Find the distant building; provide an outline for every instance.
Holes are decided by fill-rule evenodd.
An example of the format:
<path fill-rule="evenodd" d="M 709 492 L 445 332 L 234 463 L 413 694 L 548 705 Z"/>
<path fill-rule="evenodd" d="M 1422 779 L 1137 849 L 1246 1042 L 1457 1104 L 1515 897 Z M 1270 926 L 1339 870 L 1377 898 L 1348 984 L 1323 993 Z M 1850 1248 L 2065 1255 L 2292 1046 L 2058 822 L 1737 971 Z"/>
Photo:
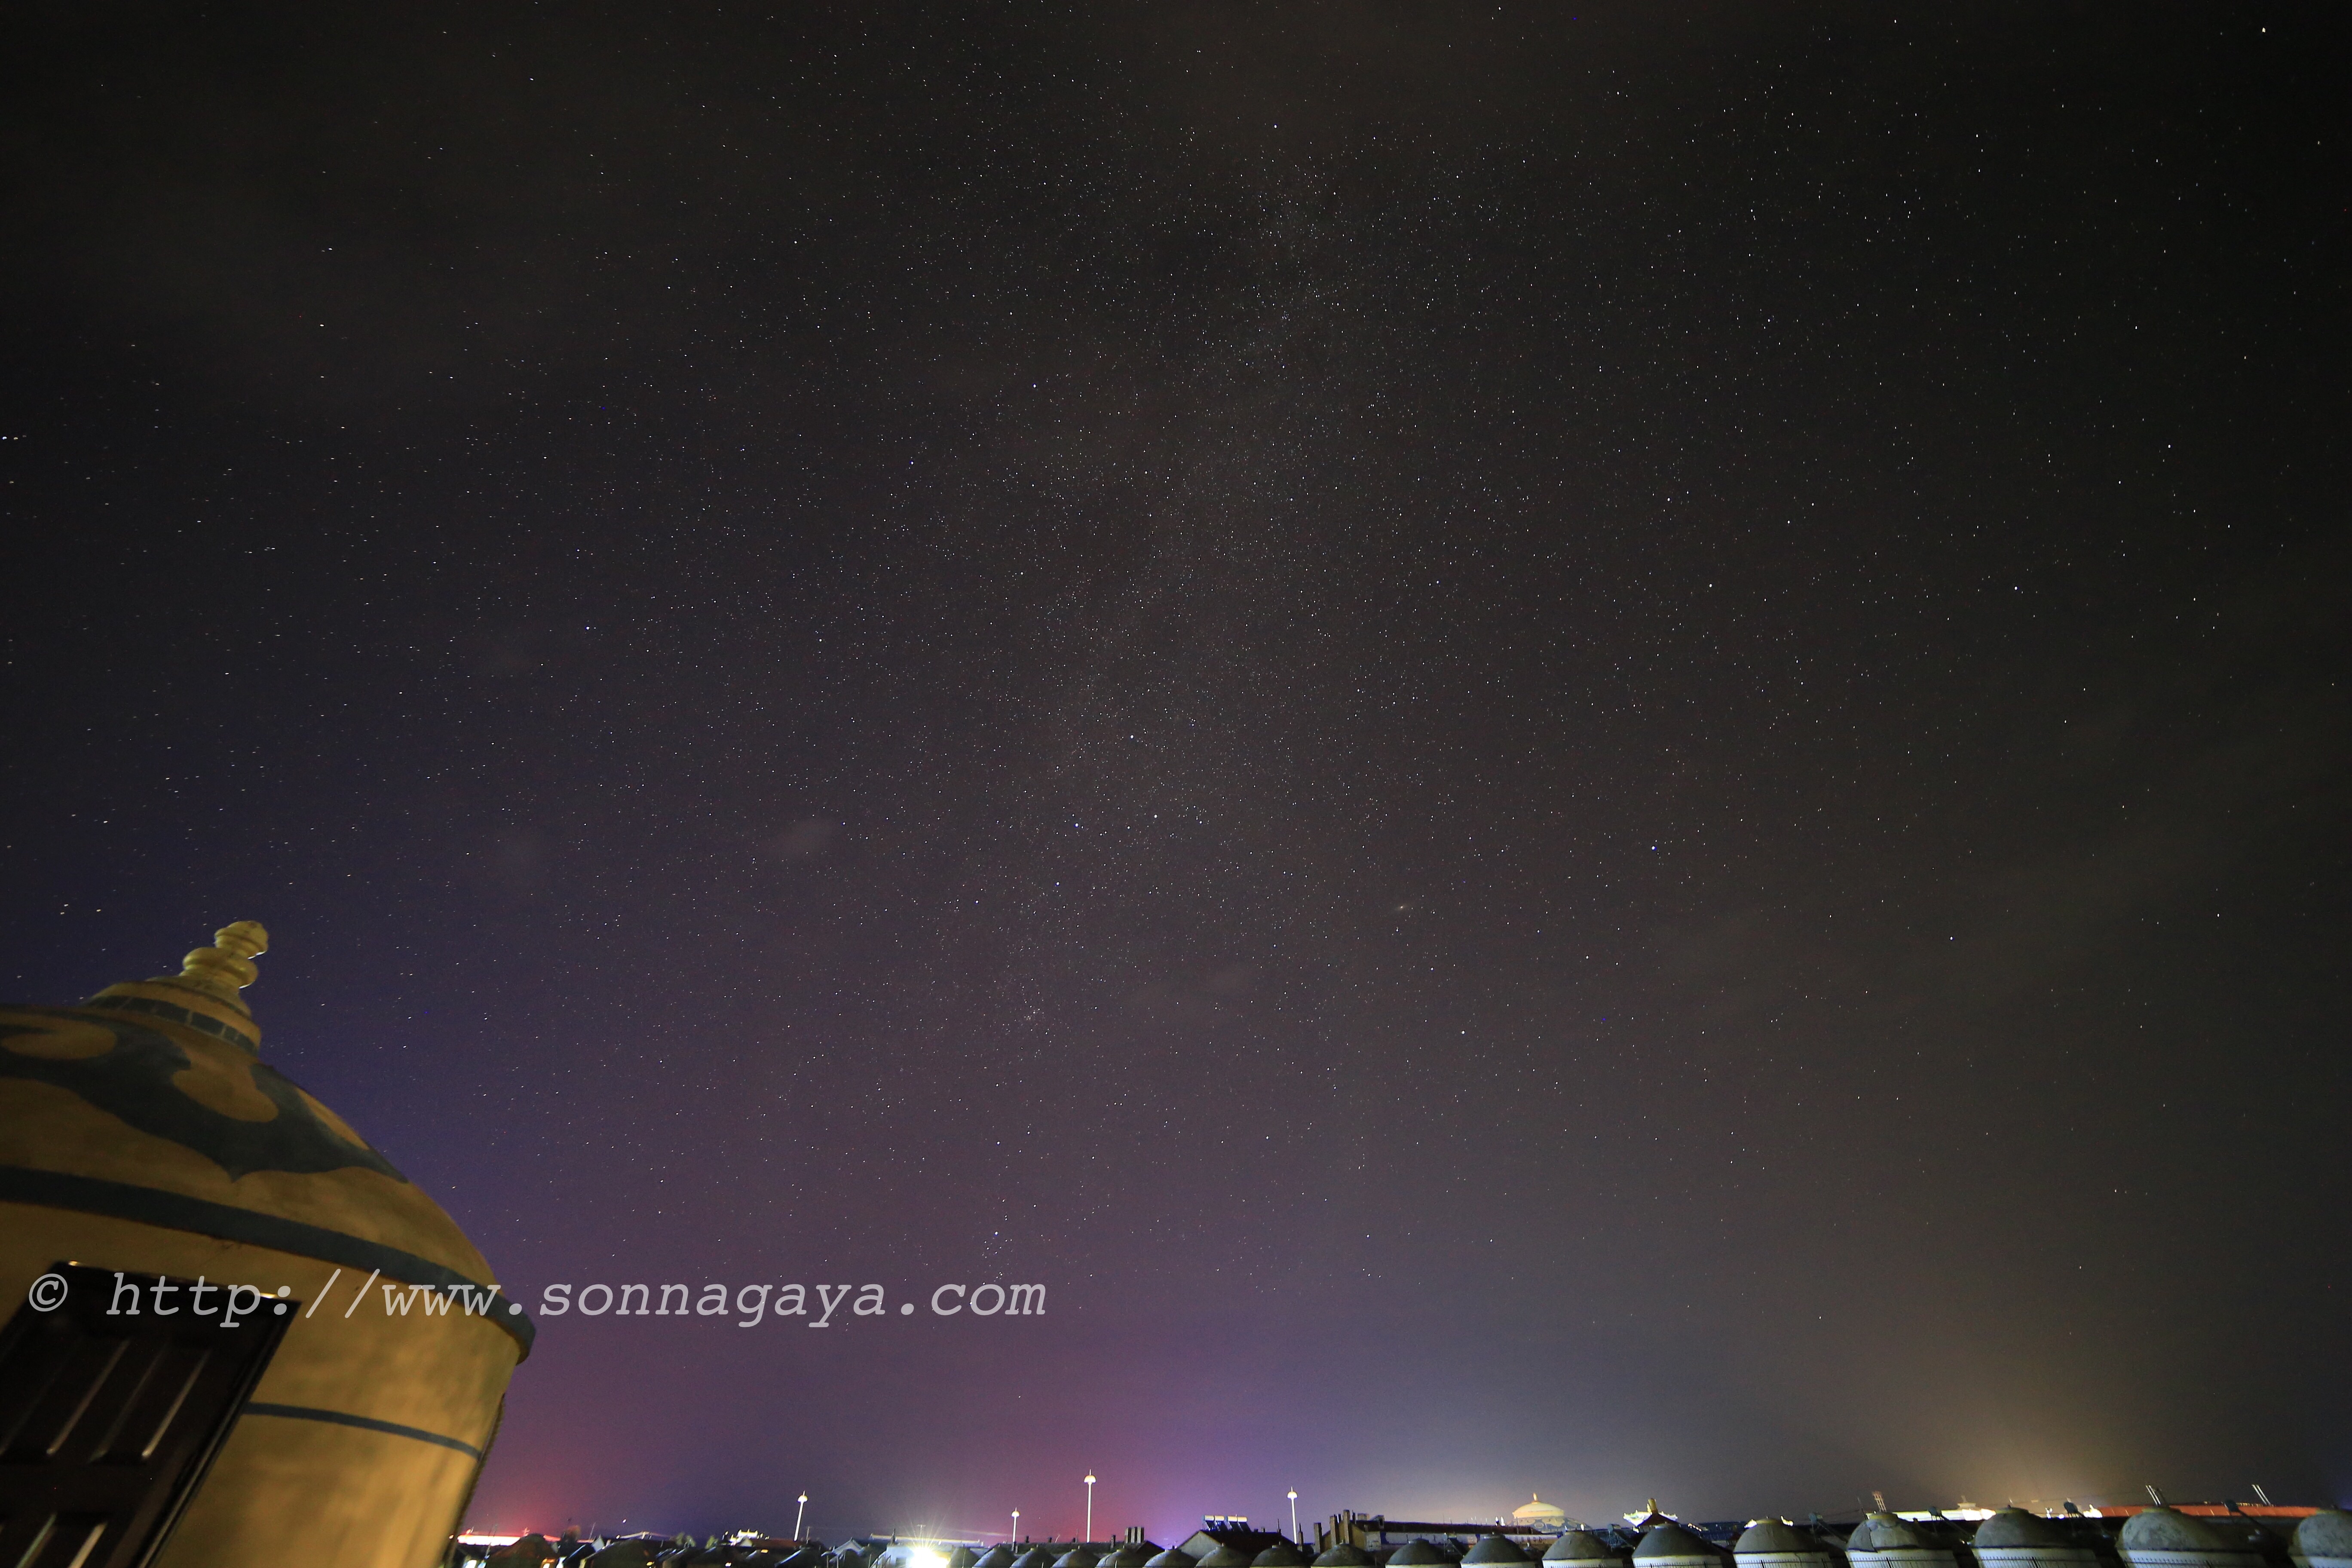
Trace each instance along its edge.
<path fill-rule="evenodd" d="M 1547 1542 L 1565 1526 L 1566 1514 L 1547 1508 L 1548 1517 L 1540 1523 L 1515 1517 L 1511 1521 L 1453 1522 L 1387 1519 L 1386 1515 L 1365 1515 L 1349 1510 L 1316 1525 L 1316 1544 L 1319 1552 L 1339 1544 L 1351 1545 L 1370 1553 L 1418 1541 L 1445 1547 L 1456 1562 L 1481 1538 L 1499 1534 L 1526 1542 Z"/>
<path fill-rule="evenodd" d="M 1281 1532 L 1251 1529 L 1244 1516 L 1205 1516 L 1202 1529 L 1194 1532 L 1176 1548 L 1197 1563 L 1204 1562 L 1222 1549 L 1240 1556 L 1244 1563 L 1254 1563 L 1257 1556 L 1276 1543 L 1288 1540 Z"/>

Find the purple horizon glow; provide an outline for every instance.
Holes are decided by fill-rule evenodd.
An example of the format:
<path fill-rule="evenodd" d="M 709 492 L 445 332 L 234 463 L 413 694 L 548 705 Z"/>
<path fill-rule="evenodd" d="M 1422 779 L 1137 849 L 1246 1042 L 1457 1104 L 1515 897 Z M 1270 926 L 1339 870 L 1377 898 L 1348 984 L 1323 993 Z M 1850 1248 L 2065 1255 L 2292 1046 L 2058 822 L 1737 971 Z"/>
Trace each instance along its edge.
<path fill-rule="evenodd" d="M 1142 1523 L 1165 1545 L 1203 1513 L 1505 1515 L 1533 1493 L 1594 1521 L 1656 1498 L 1686 1519 L 1991 1500 L 2352 1493 L 2343 1329 L 2352 815 L 2339 288 L 2346 16 L 2189 9 L 2146 27 L 2081 11 L 1336 7 L 650 10 L 585 1 L 562 8 L 32 16 L 10 54 L 25 153 L 0 395 L 10 582 L 5 931 L 15 997 L 56 1003 L 161 969 L 227 919 L 261 920 L 264 1051 L 445 1205 L 534 1311 L 551 1282 L 1041 1282 L 1048 1311 L 1019 1321 L 541 1319 L 469 1523 L 788 1530 L 799 1491 L 825 1539 L 927 1523 L 1074 1535 L 1093 1468 L 1098 1535 Z"/>

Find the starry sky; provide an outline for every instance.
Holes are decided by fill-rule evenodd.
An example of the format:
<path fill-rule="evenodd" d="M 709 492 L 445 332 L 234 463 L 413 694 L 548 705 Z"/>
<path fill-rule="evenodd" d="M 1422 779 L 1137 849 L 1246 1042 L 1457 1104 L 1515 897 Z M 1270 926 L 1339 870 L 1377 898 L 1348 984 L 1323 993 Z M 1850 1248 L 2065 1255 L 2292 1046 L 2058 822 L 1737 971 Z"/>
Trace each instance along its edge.
<path fill-rule="evenodd" d="M 1423 5 L 455 5 L 23 6 L 5 23 L 0 458 L 6 557 L 4 970 L 14 996 L 54 1003 L 159 970 L 231 918 L 272 929 L 255 1004 L 269 1060 L 346 1115 L 457 1218 L 526 1302 L 551 1282 L 880 1282 L 894 1307 L 946 1282 L 1043 1282 L 1042 1319 L 542 1320 L 471 1515 L 479 1527 L 786 1528 L 805 1488 L 811 1531 L 1077 1531 L 1090 1468 L 1097 1526 L 1179 1537 L 1202 1512 L 1493 1518 L 1535 1492 L 1595 1520 L 1657 1498 L 1685 1517 L 2167 1492 L 2318 1501 L 2352 1492 L 2347 1363 L 2347 662 L 2343 13 L 2316 7 Z"/>

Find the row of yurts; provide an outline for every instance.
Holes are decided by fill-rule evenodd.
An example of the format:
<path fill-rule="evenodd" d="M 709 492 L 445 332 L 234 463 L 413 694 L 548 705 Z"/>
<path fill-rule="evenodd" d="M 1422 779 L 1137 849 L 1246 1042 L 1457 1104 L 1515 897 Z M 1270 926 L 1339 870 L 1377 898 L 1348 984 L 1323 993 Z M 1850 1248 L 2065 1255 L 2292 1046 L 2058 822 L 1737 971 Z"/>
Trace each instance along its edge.
<path fill-rule="evenodd" d="M 1254 1553 L 1224 1544 L 1196 1559 L 1179 1547 L 1161 1551 L 1149 1542 L 1094 1545 L 953 1548 L 941 1568 L 2352 1568 L 2352 1512 L 2320 1509 L 2289 1523 L 2232 1512 L 2217 1520 L 2159 1505 L 2122 1518 L 2046 1518 L 2011 1506 L 1978 1521 L 1906 1520 L 1886 1511 L 1872 1513 L 1849 1531 L 1768 1519 L 1748 1524 L 1727 1551 L 1679 1521 L 1654 1514 L 1635 1531 L 1569 1529 L 1546 1544 L 1492 1533 L 1459 1554 L 1442 1540 L 1415 1540 L 1370 1550 L 1342 1542 L 1309 1559 L 1297 1545 L 1281 1539 Z M 579 1554 L 590 1568 L 690 1568 L 727 1563 L 736 1568 L 877 1568 L 877 1552 L 852 1544 L 829 1553 L 813 1545 L 780 1552 L 683 1546 L 666 1551 L 633 1539 Z M 490 1560 L 521 1562 L 511 1547 Z M 541 1561 L 547 1545 L 540 1541 L 529 1558 Z"/>
<path fill-rule="evenodd" d="M 79 1006 L 0 1005 L 0 1300 L 23 1302 L 0 1337 L 20 1394 L 71 1372 L 89 1385 L 58 1405 L 58 1440 L 42 1448 L 45 1464 L 114 1473 L 113 1422 L 79 1415 L 144 1396 L 136 1357 L 95 1355 L 113 1340 L 154 1331 L 155 1355 L 184 1352 L 189 1317 L 123 1317 L 79 1298 L 44 1309 L 37 1297 L 65 1263 L 88 1275 L 248 1282 L 279 1293 L 244 1381 L 220 1388 L 207 1427 L 154 1444 L 117 1531 L 85 1533 L 89 1563 L 194 1568 L 278 1557 L 297 1540 L 306 1559 L 348 1568 L 430 1568 L 444 1563 L 502 1415 L 507 1384 L 535 1336 L 524 1308 L 496 1292 L 496 1274 L 448 1215 L 340 1117 L 262 1061 L 261 1031 L 243 996 L 268 940 L 257 923 L 237 921 L 185 958 L 181 973 L 113 984 Z M 2334 1510 L 2310 1515 L 2288 1535 L 2158 1508 L 2134 1515 L 2110 1538 L 2111 1521 L 2052 1521 L 2008 1509 L 1969 1532 L 1876 1513 L 1844 1539 L 1767 1520 L 1740 1535 L 1728 1554 L 1681 1523 L 1656 1517 L 1631 1545 L 1617 1533 L 1568 1529 L 1540 1552 L 1542 1563 L 1610 1568 L 2352 1568 L 2352 1519 Z M 1196 1556 L 1134 1546 L 958 1553 L 944 1568 L 1304 1568 L 1300 1550 L 1285 1541 L 1248 1554 L 1223 1545 Z M 417 1315 L 313 1310 L 359 1279 L 453 1294 L 485 1310 Z M 1316 1568 L 1450 1568 L 1458 1560 L 1436 1542 L 1411 1542 L 1391 1550 L 1341 1545 L 1315 1558 Z M 1530 1563 L 1526 1550 L 1497 1534 L 1459 1558 L 1464 1568 Z M 883 1568 L 869 1552 L 855 1564 L 804 1548 L 767 1561 L 782 1568 Z M 0 1519 L 0 1538 L 53 1533 L 33 1508 Z M 615 1542 L 630 1555 L 675 1559 L 656 1543 Z"/>

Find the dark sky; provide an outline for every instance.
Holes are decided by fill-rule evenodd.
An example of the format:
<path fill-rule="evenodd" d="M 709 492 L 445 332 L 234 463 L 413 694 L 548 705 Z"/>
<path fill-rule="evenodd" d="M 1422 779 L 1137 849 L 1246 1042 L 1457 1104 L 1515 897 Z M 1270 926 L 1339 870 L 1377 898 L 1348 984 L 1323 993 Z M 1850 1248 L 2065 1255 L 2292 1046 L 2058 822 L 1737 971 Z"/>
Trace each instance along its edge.
<path fill-rule="evenodd" d="M 1176 1536 L 1202 1512 L 1495 1516 L 1535 1491 L 1593 1518 L 1658 1498 L 1687 1517 L 1974 1500 L 2352 1491 L 2346 1425 L 2347 977 L 2347 21 L 2328 7 L 1235 5 L 18 6 L 0 39 L 5 138 L 5 980 L 37 1002 L 156 972 L 225 920 L 262 920 L 265 1049 L 446 1204 L 526 1301 L 554 1281 L 881 1282 L 894 1305 L 945 1282 L 1042 1281 L 1042 1320 L 543 1320 L 472 1515 L 480 1526 L 787 1527 L 803 1487 L 813 1529 L 1076 1530 L 1090 1467 L 1099 1524 Z"/>

